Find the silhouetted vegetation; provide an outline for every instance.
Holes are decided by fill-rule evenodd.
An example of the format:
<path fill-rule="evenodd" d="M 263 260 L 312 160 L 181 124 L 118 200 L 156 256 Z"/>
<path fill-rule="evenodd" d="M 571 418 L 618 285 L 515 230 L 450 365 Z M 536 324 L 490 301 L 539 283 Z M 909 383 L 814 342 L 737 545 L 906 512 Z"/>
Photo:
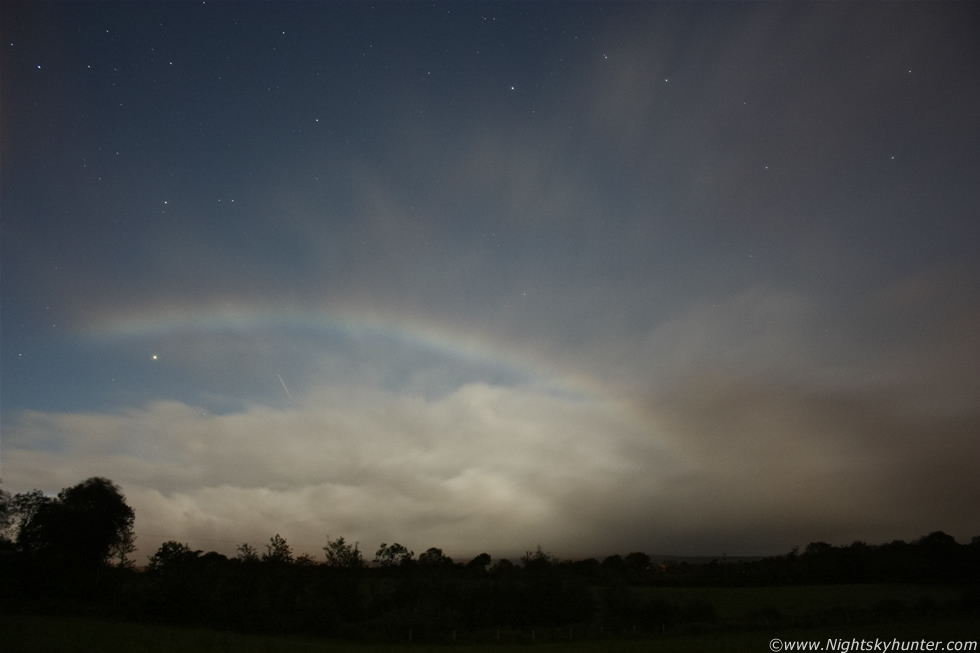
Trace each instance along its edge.
<path fill-rule="evenodd" d="M 140 570 L 132 563 L 134 514 L 116 484 L 94 477 L 49 498 L 37 490 L 12 496 L 0 493 L 0 598 L 5 611 L 90 615 L 268 633 L 289 633 L 355 638 L 432 640 L 469 633 L 529 633 L 533 636 L 653 633 L 687 627 L 708 628 L 795 623 L 801 617 L 777 604 L 758 603 L 733 611 L 725 603 L 721 588 L 874 584 L 958 587 L 955 601 L 925 594 L 912 601 L 897 593 L 883 594 L 868 605 L 821 605 L 806 617 L 830 623 L 856 618 L 893 619 L 980 610 L 980 537 L 963 545 L 937 531 L 910 543 L 832 545 L 818 541 L 782 556 L 755 559 L 657 560 L 642 551 L 611 555 L 602 559 L 560 560 L 538 547 L 515 562 L 483 554 L 459 563 L 435 546 L 418 555 L 399 543 L 381 543 L 371 562 L 365 560 L 357 543 L 327 537 L 322 559 L 296 555 L 285 538 L 276 533 L 260 551 L 246 542 L 237 547 L 235 557 L 197 550 L 179 541 L 165 541 Z M 718 588 L 714 594 L 700 592 L 699 588 Z"/>

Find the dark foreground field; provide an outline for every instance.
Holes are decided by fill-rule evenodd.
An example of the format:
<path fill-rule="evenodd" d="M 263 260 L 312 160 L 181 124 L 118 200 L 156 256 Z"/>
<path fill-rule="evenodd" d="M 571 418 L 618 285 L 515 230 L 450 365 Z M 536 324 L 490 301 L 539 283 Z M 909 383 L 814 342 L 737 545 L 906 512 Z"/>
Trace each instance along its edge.
<path fill-rule="evenodd" d="M 980 615 L 969 610 L 953 609 L 962 590 L 932 586 L 870 584 L 800 587 L 704 588 L 649 588 L 642 590 L 644 600 L 698 601 L 714 606 L 712 621 L 659 632 L 654 628 L 627 629 L 614 633 L 579 628 L 443 633 L 430 633 L 426 642 L 417 638 L 382 642 L 276 637 L 161 625 L 129 623 L 88 618 L 0 614 L 0 646 L 8 651 L 47 652 L 119 651 L 124 653 L 219 652 L 251 653 L 359 651 L 365 653 L 388 651 L 432 651 L 458 649 L 475 652 L 533 648 L 555 651 L 768 651 L 772 640 L 821 642 L 826 648 L 828 640 L 928 641 L 941 643 L 935 650 L 945 650 L 946 643 L 980 641 Z"/>
<path fill-rule="evenodd" d="M 322 653 L 353 651 L 363 653 L 444 651 L 455 648 L 475 653 L 509 650 L 541 649 L 551 651 L 596 652 L 632 652 L 637 651 L 688 652 L 704 651 L 762 653 L 769 650 L 771 639 L 778 638 L 787 642 L 806 640 L 826 644 L 828 639 L 863 640 L 941 641 L 940 650 L 949 642 L 974 642 L 980 638 L 980 621 L 967 618 L 831 627 L 791 628 L 779 627 L 737 631 L 678 634 L 637 638 L 558 640 L 502 644 L 448 644 L 371 643 L 325 640 L 280 638 L 155 625 L 121 623 L 91 619 L 0 615 L 0 627 L 4 651 L 30 653 L 73 653 L 95 651 L 127 653 L 288 653 Z"/>

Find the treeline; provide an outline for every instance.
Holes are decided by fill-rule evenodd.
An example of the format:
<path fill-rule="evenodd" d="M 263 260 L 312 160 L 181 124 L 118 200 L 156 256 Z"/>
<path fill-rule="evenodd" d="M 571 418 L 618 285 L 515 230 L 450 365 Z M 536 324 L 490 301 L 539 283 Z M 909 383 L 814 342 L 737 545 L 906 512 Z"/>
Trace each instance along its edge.
<path fill-rule="evenodd" d="M 845 546 L 834 546 L 824 542 L 809 543 L 801 553 L 796 547 L 790 553 L 753 562 L 740 571 L 743 583 L 766 584 L 842 584 L 865 583 L 905 583 L 959 585 L 980 585 L 980 537 L 973 537 L 970 543 L 961 545 L 951 536 L 941 531 L 937 531 L 912 542 L 898 540 L 874 546 L 858 540 Z"/>
<path fill-rule="evenodd" d="M 980 576 L 980 537 L 965 546 L 939 531 L 911 543 L 895 542 L 875 547 L 858 542 L 840 548 L 819 541 L 783 556 L 752 560 L 658 561 L 641 552 L 582 560 L 560 560 L 538 548 L 514 562 L 484 554 L 460 563 L 433 547 L 418 555 L 399 543 L 382 543 L 368 560 L 355 542 L 328 538 L 321 557 L 295 556 L 287 540 L 277 534 L 260 550 L 246 543 L 239 546 L 234 557 L 196 550 L 182 542 L 166 541 L 140 570 L 132 559 L 134 514 L 117 486 L 107 479 L 92 478 L 49 498 L 38 492 L 0 496 L 0 597 L 6 610 L 93 612 L 105 616 L 255 631 L 351 637 L 404 637 L 407 632 L 422 640 L 434 633 L 539 629 L 543 628 L 617 632 L 637 623 L 664 629 L 684 624 L 706 624 L 718 619 L 710 602 L 644 601 L 643 587 L 696 585 L 718 586 L 876 582 L 904 582 L 976 585 Z"/>

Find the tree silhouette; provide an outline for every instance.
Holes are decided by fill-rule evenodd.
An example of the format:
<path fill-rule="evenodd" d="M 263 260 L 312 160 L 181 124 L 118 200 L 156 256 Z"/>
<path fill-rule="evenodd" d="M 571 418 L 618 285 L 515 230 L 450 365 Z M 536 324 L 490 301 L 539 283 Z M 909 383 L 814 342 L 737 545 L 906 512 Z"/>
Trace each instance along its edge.
<path fill-rule="evenodd" d="M 4 490 L 0 489 L 0 540 L 6 540 L 12 542 L 13 538 L 10 537 L 9 530 L 12 526 L 14 514 L 13 513 L 13 505 L 12 498 L 9 493 Z"/>
<path fill-rule="evenodd" d="M 508 559 L 504 558 L 503 559 L 499 559 L 490 567 L 489 571 L 492 575 L 500 577 L 501 576 L 512 576 L 516 571 L 516 565 Z"/>
<path fill-rule="evenodd" d="M 21 549 L 33 555 L 45 558 L 49 561 L 89 568 L 104 566 L 115 562 L 121 566 L 129 563 L 128 556 L 134 549 L 133 525 L 136 513 L 127 504 L 118 486 L 105 478 L 93 477 L 75 486 L 63 489 L 55 499 L 48 498 L 37 490 L 15 497 L 15 504 L 18 515 L 18 544 Z"/>
<path fill-rule="evenodd" d="M 423 566 L 429 566 L 433 567 L 438 566 L 451 566 L 453 562 L 452 558 L 444 555 L 442 549 L 435 547 L 431 547 L 418 556 L 418 563 Z"/>
<path fill-rule="evenodd" d="M 374 561 L 379 567 L 390 567 L 408 564 L 414 557 L 414 552 L 410 551 L 404 546 L 396 542 L 390 545 L 382 543 L 376 553 Z"/>
<path fill-rule="evenodd" d="M 491 563 L 492 561 L 491 556 L 486 553 L 481 553 L 466 564 L 466 568 L 474 571 L 485 572 Z"/>
<path fill-rule="evenodd" d="M 804 550 L 804 556 L 813 556 L 824 555 L 833 550 L 833 546 L 823 541 L 819 541 L 815 542 L 812 542 L 807 545 Z"/>
<path fill-rule="evenodd" d="M 287 564 L 293 562 L 293 556 L 292 551 L 286 540 L 277 533 L 273 538 L 270 538 L 270 543 L 266 545 L 267 551 L 262 557 L 262 561 L 277 564 Z"/>
<path fill-rule="evenodd" d="M 650 556 L 643 552 L 630 552 L 623 560 L 624 566 L 633 573 L 638 573 L 648 570 L 651 560 Z"/>
<path fill-rule="evenodd" d="M 527 552 L 520 558 L 525 568 L 538 570 L 549 568 L 555 562 L 555 558 L 550 554 L 543 551 L 542 547 L 539 544 L 534 552 Z"/>
<path fill-rule="evenodd" d="M 166 575 L 171 575 L 183 571 L 189 564 L 198 559 L 202 552 L 198 550 L 192 550 L 187 544 L 174 541 L 168 541 L 163 543 L 156 553 L 150 556 L 147 570 L 152 573 Z"/>
<path fill-rule="evenodd" d="M 80 558 L 88 560 L 90 564 L 104 564 L 114 560 L 121 565 L 128 564 L 128 555 L 135 550 L 135 535 L 133 531 L 135 512 L 127 503 L 119 487 L 107 478 L 93 477 L 75 486 L 62 491 L 59 495 L 60 502 L 76 527 L 75 538 Z"/>
<path fill-rule="evenodd" d="M 14 539 L 21 551 L 37 551 L 40 547 L 40 522 L 36 517 L 53 499 L 44 495 L 41 491 L 36 489 L 27 492 L 15 494 L 10 503 L 8 528 L 14 528 Z"/>
<path fill-rule="evenodd" d="M 253 563 L 259 561 L 259 557 L 257 552 L 254 547 L 247 543 L 241 543 L 236 549 L 237 554 L 236 559 L 241 562 L 246 563 Z"/>
<path fill-rule="evenodd" d="M 910 543 L 899 541 L 877 546 L 858 541 L 841 547 L 817 541 L 783 556 L 729 562 L 669 562 L 651 568 L 651 557 L 641 552 L 608 556 L 601 564 L 595 559 L 561 561 L 539 547 L 521 557 L 520 564 L 504 559 L 495 562 L 484 552 L 465 564 L 456 564 L 435 546 L 418 556 L 399 543 L 381 543 L 371 567 L 366 566 L 356 543 L 327 537 L 325 566 L 306 554 L 295 558 L 287 540 L 277 533 L 261 555 L 247 543 L 239 546 L 236 561 L 214 552 L 204 554 L 179 541 L 165 541 L 150 559 L 145 573 L 111 566 L 132 548 L 133 512 L 116 486 L 104 478 L 92 478 L 51 497 L 36 490 L 11 497 L 0 490 L 0 605 L 55 606 L 68 612 L 94 613 L 260 632 L 342 636 L 414 632 L 417 639 L 432 638 L 436 633 L 499 628 L 562 628 L 569 638 L 583 626 L 600 627 L 610 632 L 631 626 L 658 630 L 684 624 L 706 624 L 718 619 L 711 604 L 701 600 L 682 603 L 645 597 L 644 586 L 701 586 L 915 582 L 934 582 L 961 587 L 980 578 L 980 537 L 965 545 L 939 530 Z M 974 591 L 950 608 L 974 613 L 980 603 Z"/>
<path fill-rule="evenodd" d="M 358 543 L 351 545 L 346 543 L 342 536 L 332 541 L 328 536 L 326 545 L 323 548 L 325 552 L 327 565 L 331 567 L 340 568 L 359 568 L 364 566 L 363 558 L 358 548 Z"/>
<path fill-rule="evenodd" d="M 624 568 L 624 562 L 622 557 L 618 554 L 613 554 L 604 559 L 601 564 L 602 568 L 618 572 Z"/>

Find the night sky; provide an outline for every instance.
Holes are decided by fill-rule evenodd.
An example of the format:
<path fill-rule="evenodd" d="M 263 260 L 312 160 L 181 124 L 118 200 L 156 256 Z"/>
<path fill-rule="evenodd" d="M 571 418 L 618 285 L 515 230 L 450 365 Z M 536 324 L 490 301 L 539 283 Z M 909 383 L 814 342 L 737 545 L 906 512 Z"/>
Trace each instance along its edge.
<path fill-rule="evenodd" d="M 943 530 L 965 543 L 980 531 L 980 11 L 974 3 L 183 3 L 3 2 L 0 32 L 2 187 L 0 222 L 2 488 L 59 490 L 95 475 L 116 481 L 137 513 L 138 562 L 168 539 L 231 554 L 241 541 L 261 548 L 276 533 L 321 559 L 326 536 L 356 541 L 369 559 L 381 542 L 399 542 L 420 553 L 432 545 L 461 560 L 483 551 L 502 557 L 541 547 L 561 558 L 629 553 L 774 554 L 814 541 L 883 543 Z"/>

